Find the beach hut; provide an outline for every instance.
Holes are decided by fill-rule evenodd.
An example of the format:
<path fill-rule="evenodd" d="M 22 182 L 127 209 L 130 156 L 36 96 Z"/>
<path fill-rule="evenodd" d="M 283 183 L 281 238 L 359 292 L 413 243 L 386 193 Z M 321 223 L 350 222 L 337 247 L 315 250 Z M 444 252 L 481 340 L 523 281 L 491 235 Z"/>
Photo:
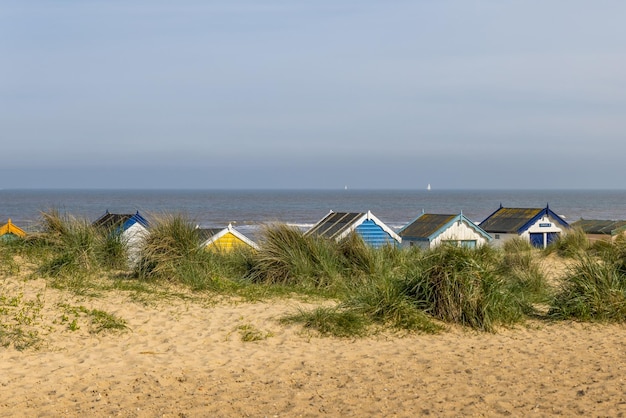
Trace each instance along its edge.
<path fill-rule="evenodd" d="M 582 230 L 587 236 L 590 241 L 606 241 L 610 242 L 613 241 L 619 237 L 626 237 L 626 221 L 622 220 L 591 220 L 581 219 L 571 224 L 572 228 L 577 228 Z"/>
<path fill-rule="evenodd" d="M 4 240 L 16 238 L 23 238 L 26 236 L 26 232 L 22 229 L 13 224 L 10 218 L 4 225 L 0 226 L 0 238 Z"/>
<path fill-rule="evenodd" d="M 496 246 L 502 246 L 506 241 L 516 237 L 520 237 L 529 241 L 534 247 L 543 248 L 555 240 L 564 232 L 570 228 L 569 224 L 560 216 L 552 211 L 548 205 L 544 208 L 507 208 L 501 206 L 478 225 L 493 237 L 492 243 Z"/>
<path fill-rule="evenodd" d="M 133 214 L 123 214 L 111 213 L 107 210 L 100 218 L 93 222 L 93 226 L 97 228 L 102 228 L 114 233 L 120 234 L 127 247 L 129 254 L 129 260 L 132 262 L 136 261 L 140 248 L 143 243 L 148 232 L 149 223 L 138 211 Z"/>
<path fill-rule="evenodd" d="M 197 228 L 196 230 L 199 236 L 200 246 L 209 250 L 215 250 L 227 252 L 234 250 L 248 247 L 249 248 L 258 249 L 258 245 L 250 239 L 234 228 L 230 224 L 225 228 Z"/>
<path fill-rule="evenodd" d="M 448 244 L 471 248 L 476 248 L 489 243 L 492 239 L 490 235 L 477 225 L 462 214 L 431 214 L 423 213 L 397 232 L 402 239 L 402 247 L 409 247 L 417 246 L 425 249 L 434 247 L 443 244 Z"/>
<path fill-rule="evenodd" d="M 330 211 L 327 215 L 306 232 L 305 235 L 316 236 L 320 236 L 340 242 L 352 233 L 358 234 L 363 240 L 367 244 L 377 248 L 386 245 L 399 245 L 402 240 L 393 230 L 382 222 L 369 211 L 365 213 L 359 212 L 338 212 Z"/>

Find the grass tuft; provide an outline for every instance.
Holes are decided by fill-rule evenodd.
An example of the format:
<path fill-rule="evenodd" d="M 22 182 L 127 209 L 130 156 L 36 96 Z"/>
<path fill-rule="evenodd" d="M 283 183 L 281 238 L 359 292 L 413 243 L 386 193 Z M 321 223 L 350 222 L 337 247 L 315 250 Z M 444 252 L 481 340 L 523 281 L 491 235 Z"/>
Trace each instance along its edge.
<path fill-rule="evenodd" d="M 264 230 L 259 249 L 252 255 L 250 270 L 248 277 L 255 283 L 286 285 L 297 285 L 306 287 L 325 288 L 335 286 L 343 273 L 343 260 L 338 249 L 338 245 L 332 241 L 322 238 L 304 235 L 299 229 L 281 224 L 267 226 Z"/>
<path fill-rule="evenodd" d="M 506 282 L 498 272 L 498 263 L 493 249 L 486 247 L 471 249 L 444 245 L 426 252 L 420 262 L 409 271 L 407 284 L 409 295 L 423 307 L 425 311 L 437 319 L 470 327 L 478 330 L 493 331 L 497 325 L 509 325 L 523 320 L 523 311 L 508 288 Z"/>
<path fill-rule="evenodd" d="M 560 236 L 557 240 L 550 244 L 546 250 L 547 252 L 556 251 L 561 257 L 574 258 L 583 253 L 587 252 L 591 246 L 589 239 L 583 230 L 579 228 L 573 228 Z"/>
<path fill-rule="evenodd" d="M 575 263 L 570 269 L 564 280 L 562 287 L 554 299 L 549 313 L 551 317 L 561 319 L 572 319 L 590 321 L 626 322 L 626 273 L 622 268 L 621 260 L 594 257 L 587 255 L 580 255 Z"/>
<path fill-rule="evenodd" d="M 200 247 L 199 237 L 194 223 L 178 213 L 173 215 L 164 215 L 155 219 L 142 247 L 140 252 L 139 259 L 134 268 L 134 274 L 138 279 L 148 281 L 156 281 L 163 280 L 188 286 L 194 291 L 218 289 L 220 285 L 219 278 L 224 271 L 222 261 L 230 256 L 208 251 Z"/>
<path fill-rule="evenodd" d="M 318 307 L 309 311 L 300 309 L 297 313 L 285 317 L 280 321 L 287 324 L 294 323 L 300 323 L 307 329 L 314 330 L 323 336 L 329 336 L 343 338 L 361 337 L 367 335 L 368 327 L 371 323 L 366 316 L 361 315 L 353 311 L 341 309 L 337 307 Z"/>

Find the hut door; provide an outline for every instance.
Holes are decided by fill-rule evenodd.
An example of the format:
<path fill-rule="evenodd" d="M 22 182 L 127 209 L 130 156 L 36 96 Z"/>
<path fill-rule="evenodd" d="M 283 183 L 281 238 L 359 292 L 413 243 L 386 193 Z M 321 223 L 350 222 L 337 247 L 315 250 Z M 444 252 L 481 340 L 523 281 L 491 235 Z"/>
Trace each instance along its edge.
<path fill-rule="evenodd" d="M 547 244 L 549 244 L 558 239 L 559 237 L 559 233 L 557 232 L 551 232 L 547 233 Z"/>
<path fill-rule="evenodd" d="M 544 234 L 542 233 L 530 233 L 530 242 L 533 247 L 540 248 L 544 248 Z"/>

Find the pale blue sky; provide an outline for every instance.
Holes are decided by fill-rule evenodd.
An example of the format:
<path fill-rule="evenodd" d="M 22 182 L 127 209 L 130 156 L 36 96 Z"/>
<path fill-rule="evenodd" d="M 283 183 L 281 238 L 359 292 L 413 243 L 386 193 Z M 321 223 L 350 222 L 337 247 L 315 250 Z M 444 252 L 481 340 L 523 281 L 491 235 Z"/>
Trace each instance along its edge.
<path fill-rule="evenodd" d="M 626 2 L 561 0 L 479 1 L 464 0 L 362 1 L 323 0 L 311 1 L 132 1 L 0 1 L 0 140 L 1 144 L 0 187 L 219 188 L 424 188 L 429 183 L 438 188 L 624 188 L 626 135 Z"/>

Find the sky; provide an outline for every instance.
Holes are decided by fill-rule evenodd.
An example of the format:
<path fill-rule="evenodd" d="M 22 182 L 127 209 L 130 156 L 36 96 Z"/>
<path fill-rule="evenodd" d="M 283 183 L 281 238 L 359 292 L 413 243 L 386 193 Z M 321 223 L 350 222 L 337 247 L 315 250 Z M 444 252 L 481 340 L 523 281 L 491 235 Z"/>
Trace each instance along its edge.
<path fill-rule="evenodd" d="M 450 189 L 623 189 L 626 127 L 626 2 L 619 0 L 413 0 L 409 1 L 335 0 L 197 0 L 160 1 L 156 0 L 0 0 L 0 188 L 77 188 L 332 189 L 348 187 L 362 189 Z"/>

